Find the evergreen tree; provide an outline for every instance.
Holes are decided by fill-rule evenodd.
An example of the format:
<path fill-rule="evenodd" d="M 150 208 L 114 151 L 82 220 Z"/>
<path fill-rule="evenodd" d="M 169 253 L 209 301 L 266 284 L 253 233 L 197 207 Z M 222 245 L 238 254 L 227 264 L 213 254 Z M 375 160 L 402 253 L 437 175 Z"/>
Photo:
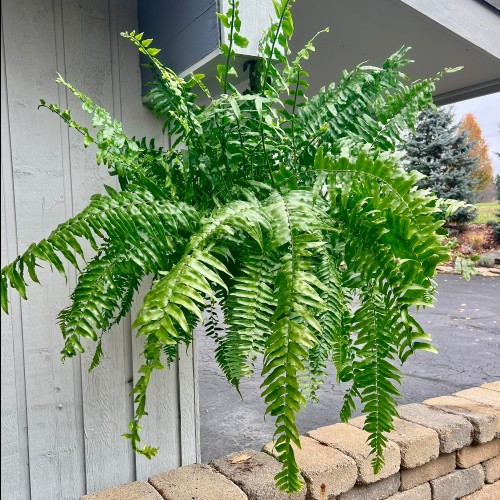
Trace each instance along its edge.
<path fill-rule="evenodd" d="M 463 131 L 457 131 L 458 126 L 453 123 L 454 119 L 453 111 L 444 109 L 436 110 L 429 109 L 421 113 L 415 129 L 411 134 L 405 146 L 406 154 L 406 169 L 411 170 L 416 170 L 425 175 L 419 182 L 419 188 L 428 189 L 439 197 L 463 201 L 470 203 L 474 201 L 474 190 L 476 186 L 474 175 L 478 166 L 478 159 L 470 154 L 473 144 L 469 141 L 468 134 Z M 476 212 L 475 208 L 460 208 L 448 221 L 463 223 L 471 221 L 475 218 Z"/>

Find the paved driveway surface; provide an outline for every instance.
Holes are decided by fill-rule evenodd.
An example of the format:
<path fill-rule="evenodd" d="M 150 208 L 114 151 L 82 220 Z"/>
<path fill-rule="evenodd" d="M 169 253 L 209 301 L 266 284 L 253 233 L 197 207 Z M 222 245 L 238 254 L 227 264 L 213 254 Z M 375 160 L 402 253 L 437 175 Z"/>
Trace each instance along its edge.
<path fill-rule="evenodd" d="M 433 341 L 440 349 L 440 355 L 421 352 L 411 358 L 403 367 L 405 378 L 401 391 L 404 403 L 420 402 L 427 398 L 448 394 L 495 379 L 500 379 L 500 278 L 475 277 L 469 283 L 454 275 L 441 275 L 436 278 L 440 286 L 436 308 L 419 313 L 419 321 L 433 336 Z M 273 433 L 273 422 L 271 418 L 263 419 L 265 407 L 260 398 L 260 377 L 255 376 L 241 383 L 242 400 L 225 379 L 214 359 L 213 340 L 203 336 L 199 341 L 199 375 L 202 461 L 207 462 L 214 458 L 245 448 L 260 449 L 263 444 L 271 440 Z M 299 429 L 302 434 L 314 428 L 338 422 L 343 391 L 335 382 L 335 376 L 329 376 L 319 393 L 320 403 L 310 404 L 297 416 Z"/>

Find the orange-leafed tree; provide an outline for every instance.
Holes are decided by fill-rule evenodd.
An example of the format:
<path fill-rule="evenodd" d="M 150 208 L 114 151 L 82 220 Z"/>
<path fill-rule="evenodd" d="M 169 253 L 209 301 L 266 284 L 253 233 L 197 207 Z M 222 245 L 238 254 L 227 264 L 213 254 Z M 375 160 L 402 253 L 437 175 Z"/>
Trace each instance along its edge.
<path fill-rule="evenodd" d="M 469 141 L 475 142 L 470 151 L 470 156 L 477 157 L 478 161 L 478 166 L 473 175 L 476 181 L 475 188 L 476 191 L 481 191 L 490 186 L 493 182 L 493 167 L 491 158 L 489 152 L 488 146 L 483 136 L 482 130 L 473 114 L 469 113 L 465 115 L 459 127 L 459 131 L 465 131 L 469 133 Z"/>

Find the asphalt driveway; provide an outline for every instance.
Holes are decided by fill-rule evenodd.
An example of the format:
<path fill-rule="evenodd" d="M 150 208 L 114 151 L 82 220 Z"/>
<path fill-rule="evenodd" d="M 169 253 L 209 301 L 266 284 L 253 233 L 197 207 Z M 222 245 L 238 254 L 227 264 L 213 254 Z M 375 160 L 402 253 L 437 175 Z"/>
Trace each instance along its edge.
<path fill-rule="evenodd" d="M 437 307 L 419 313 L 419 321 L 433 336 L 433 340 L 440 350 L 439 356 L 420 351 L 403 366 L 405 377 L 401 390 L 403 403 L 419 402 L 427 398 L 448 394 L 495 379 L 500 379 L 500 278 L 475 277 L 469 283 L 454 275 L 441 275 L 436 278 L 440 286 Z M 272 418 L 263 419 L 265 407 L 260 397 L 260 377 L 255 376 L 242 382 L 241 389 L 243 400 L 227 382 L 214 359 L 214 344 L 211 338 L 201 337 L 198 342 L 199 356 L 199 381 L 202 461 L 207 462 L 217 457 L 246 448 L 259 449 L 272 438 L 274 428 Z M 310 404 L 297 416 L 299 429 L 302 434 L 314 428 L 338 422 L 343 390 L 336 384 L 334 376 L 329 376 L 319 393 L 320 403 Z"/>

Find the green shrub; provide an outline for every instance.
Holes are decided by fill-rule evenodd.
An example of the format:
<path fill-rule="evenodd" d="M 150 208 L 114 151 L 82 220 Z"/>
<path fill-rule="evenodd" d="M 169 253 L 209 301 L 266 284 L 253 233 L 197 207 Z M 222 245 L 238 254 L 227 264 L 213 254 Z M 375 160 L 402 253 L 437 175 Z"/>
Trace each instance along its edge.
<path fill-rule="evenodd" d="M 500 243 L 500 211 L 498 211 L 496 215 L 497 220 L 491 223 L 491 224 L 493 228 L 493 232 L 496 242 Z"/>

